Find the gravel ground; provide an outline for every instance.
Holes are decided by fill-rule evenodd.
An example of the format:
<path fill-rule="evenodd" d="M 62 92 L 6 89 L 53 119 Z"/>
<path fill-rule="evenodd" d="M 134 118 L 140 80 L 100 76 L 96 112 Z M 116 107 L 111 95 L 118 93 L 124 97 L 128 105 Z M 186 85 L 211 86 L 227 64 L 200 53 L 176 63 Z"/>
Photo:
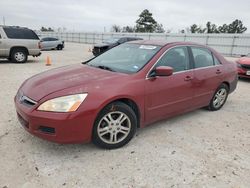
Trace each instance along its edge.
<path fill-rule="evenodd" d="M 1 77 L 0 90 L 0 142 L 0 188 L 10 188 L 21 187 L 26 188 L 51 187 L 55 188 L 60 187 L 139 187 L 147 188 L 154 187 L 236 187 L 250 187 L 250 100 L 249 96 L 250 90 L 250 81 L 244 80 L 239 81 L 237 90 L 229 96 L 228 100 L 223 109 L 217 112 L 210 112 L 202 109 L 160 122 L 138 131 L 135 137 L 129 144 L 122 148 L 110 151 L 97 148 L 92 144 L 62 145 L 48 142 L 32 136 L 23 129 L 17 120 L 13 100 L 14 95 L 22 82 L 31 76 L 46 70 L 65 65 L 78 63 L 92 55 L 88 52 L 89 46 L 81 44 L 67 43 L 64 51 L 46 51 L 38 58 L 31 58 L 27 64 L 14 64 L 4 60 L 0 60 L 0 73 Z M 44 66 L 47 55 L 52 58 L 52 66 Z"/>

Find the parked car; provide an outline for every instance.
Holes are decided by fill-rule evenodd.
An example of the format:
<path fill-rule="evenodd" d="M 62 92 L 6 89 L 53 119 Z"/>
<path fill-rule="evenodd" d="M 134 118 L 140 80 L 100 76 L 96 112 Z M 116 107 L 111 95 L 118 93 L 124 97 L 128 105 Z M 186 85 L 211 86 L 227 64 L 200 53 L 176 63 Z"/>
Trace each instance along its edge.
<path fill-rule="evenodd" d="M 248 56 L 242 57 L 236 61 L 238 66 L 238 74 L 241 79 L 241 77 L 244 78 L 250 78 L 250 54 L 246 55 Z"/>
<path fill-rule="evenodd" d="M 54 49 L 61 50 L 64 48 L 64 41 L 61 40 L 57 38 L 51 37 L 45 37 L 41 39 L 41 49 L 44 50 L 50 50 Z"/>
<path fill-rule="evenodd" d="M 40 49 L 40 41 L 36 33 L 28 28 L 12 26 L 0 26 L 0 58 L 6 58 L 13 62 L 20 63 L 25 63 L 27 60 L 29 55 L 36 57 L 40 55 L 41 54 Z"/>
<path fill-rule="evenodd" d="M 25 81 L 19 89 L 15 98 L 15 105 L 19 121 L 28 132 L 44 139 L 60 143 L 79 143 L 92 141 L 98 146 L 111 149 L 121 147 L 130 141 L 138 128 L 144 127 L 154 122 L 200 108 L 205 107 L 212 111 L 220 110 L 225 103 L 229 94 L 235 90 L 237 83 L 237 67 L 235 63 L 228 62 L 224 57 L 211 48 L 197 44 L 184 42 L 168 43 L 161 41 L 136 41 L 120 45 L 95 58 L 81 64 L 63 67 L 52 70 L 36 75 Z"/>
<path fill-rule="evenodd" d="M 113 38 L 110 38 L 103 41 L 103 43 L 94 45 L 94 48 L 92 50 L 93 55 L 96 56 L 97 56 L 114 47 L 126 42 L 138 40 L 143 40 L 142 38 L 134 37 L 117 37 Z"/>

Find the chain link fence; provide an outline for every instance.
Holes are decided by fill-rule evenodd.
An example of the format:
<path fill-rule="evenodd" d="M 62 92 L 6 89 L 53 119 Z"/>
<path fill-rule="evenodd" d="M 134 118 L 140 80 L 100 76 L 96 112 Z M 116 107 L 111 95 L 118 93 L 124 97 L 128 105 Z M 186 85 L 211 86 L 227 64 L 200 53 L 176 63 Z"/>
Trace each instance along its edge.
<path fill-rule="evenodd" d="M 206 45 L 211 47 L 215 49 L 224 55 L 229 56 L 240 56 L 245 55 L 250 53 L 250 34 L 167 34 L 145 33 L 99 33 L 77 32 L 38 32 L 39 38 L 46 37 L 56 37 L 67 42 L 75 42 L 80 43 L 91 44 L 102 43 L 106 39 L 113 37 L 120 37 L 124 36 L 139 37 L 148 40 L 165 40 L 168 42 L 185 41 L 194 42 Z"/>

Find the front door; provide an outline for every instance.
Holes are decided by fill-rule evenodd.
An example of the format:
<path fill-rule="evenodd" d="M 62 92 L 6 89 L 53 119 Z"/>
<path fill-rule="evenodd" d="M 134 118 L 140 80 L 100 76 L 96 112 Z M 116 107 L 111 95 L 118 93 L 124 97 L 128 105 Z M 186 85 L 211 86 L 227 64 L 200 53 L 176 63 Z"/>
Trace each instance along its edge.
<path fill-rule="evenodd" d="M 152 70 L 151 73 L 157 66 L 168 66 L 172 67 L 174 71 L 173 75 L 165 77 L 161 76 L 157 77 L 150 77 L 150 72 L 145 82 L 145 113 L 146 123 L 150 123 L 159 120 L 187 111 L 192 108 L 192 99 L 194 94 L 193 85 L 192 81 L 194 77 L 192 68 L 190 70 L 190 63 L 187 47 L 176 47 L 167 51 L 160 59 Z"/>

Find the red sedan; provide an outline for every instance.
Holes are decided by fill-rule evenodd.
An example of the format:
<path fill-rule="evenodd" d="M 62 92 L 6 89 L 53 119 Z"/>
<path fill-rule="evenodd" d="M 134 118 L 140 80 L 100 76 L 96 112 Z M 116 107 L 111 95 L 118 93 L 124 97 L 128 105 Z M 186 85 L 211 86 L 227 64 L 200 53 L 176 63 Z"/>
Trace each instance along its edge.
<path fill-rule="evenodd" d="M 203 107 L 213 111 L 219 110 L 225 103 L 229 93 L 235 90 L 237 83 L 237 65 L 229 62 L 218 53 L 212 49 L 202 45 L 191 43 L 167 43 L 163 41 L 136 41 L 134 42 L 126 43 L 114 48 L 95 58 L 81 64 L 54 69 L 34 76 L 24 82 L 18 91 L 15 100 L 16 109 L 19 121 L 28 132 L 44 139 L 60 143 L 73 143 L 92 142 L 98 146 L 111 149 L 121 147 L 130 141 L 138 128 L 144 127 L 154 122 Z"/>
<path fill-rule="evenodd" d="M 241 79 L 241 77 L 244 78 L 250 78 L 250 54 L 249 54 L 245 57 L 243 57 L 237 60 L 238 70 L 238 74 Z"/>

